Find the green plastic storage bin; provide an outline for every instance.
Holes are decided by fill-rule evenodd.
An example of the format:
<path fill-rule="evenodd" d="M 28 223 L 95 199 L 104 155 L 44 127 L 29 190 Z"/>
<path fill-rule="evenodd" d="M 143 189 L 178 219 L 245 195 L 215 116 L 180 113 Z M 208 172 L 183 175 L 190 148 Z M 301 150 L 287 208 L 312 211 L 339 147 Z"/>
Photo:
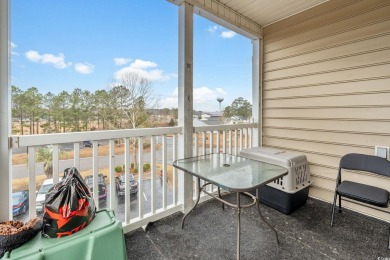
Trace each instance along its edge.
<path fill-rule="evenodd" d="M 99 260 L 114 259 L 116 260 L 127 259 L 126 250 L 123 233 L 122 223 L 115 218 L 113 211 L 105 209 L 96 212 L 94 220 L 84 229 L 70 236 L 59 238 L 43 238 L 40 233 L 28 242 L 10 253 L 6 253 L 2 259 L 45 260 L 67 260 L 71 259 L 78 260 Z"/>

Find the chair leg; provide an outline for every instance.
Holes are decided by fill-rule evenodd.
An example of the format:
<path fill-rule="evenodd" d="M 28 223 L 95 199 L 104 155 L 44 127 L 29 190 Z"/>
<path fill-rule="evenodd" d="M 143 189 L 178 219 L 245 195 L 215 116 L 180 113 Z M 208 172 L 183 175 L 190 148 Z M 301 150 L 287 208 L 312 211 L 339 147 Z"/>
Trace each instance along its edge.
<path fill-rule="evenodd" d="M 339 213 L 343 212 L 342 211 L 341 202 L 341 197 L 339 194 Z"/>
<path fill-rule="evenodd" d="M 389 229 L 389 243 L 388 248 L 390 251 L 390 226 Z"/>
<path fill-rule="evenodd" d="M 337 196 L 337 192 L 335 192 L 333 204 L 332 214 L 331 221 L 331 226 L 333 226 L 334 221 L 334 217 L 336 205 Z"/>

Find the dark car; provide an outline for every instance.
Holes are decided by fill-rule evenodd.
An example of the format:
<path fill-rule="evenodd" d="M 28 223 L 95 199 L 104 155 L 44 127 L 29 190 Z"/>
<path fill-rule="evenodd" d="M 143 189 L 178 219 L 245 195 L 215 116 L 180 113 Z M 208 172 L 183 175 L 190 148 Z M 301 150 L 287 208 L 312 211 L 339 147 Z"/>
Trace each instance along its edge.
<path fill-rule="evenodd" d="M 26 212 L 28 207 L 28 205 L 29 195 L 28 190 L 21 190 L 23 191 L 19 191 L 12 194 L 13 212 L 13 216 L 17 216 Z"/>
<path fill-rule="evenodd" d="M 92 148 L 93 146 L 93 145 L 92 141 L 84 141 L 83 144 L 84 147 L 87 147 Z"/>
<path fill-rule="evenodd" d="M 118 196 L 124 196 L 125 194 L 125 176 L 124 174 L 115 178 L 116 184 L 116 192 Z M 135 179 L 133 174 L 131 174 L 129 175 L 130 183 L 130 194 L 136 194 L 138 191 L 138 183 Z"/>
<path fill-rule="evenodd" d="M 92 148 L 93 146 L 93 142 L 91 141 L 83 141 L 83 146 L 85 147 Z M 98 143 L 98 148 L 101 144 Z"/>
<path fill-rule="evenodd" d="M 105 176 L 102 174 L 98 174 L 98 186 L 99 190 L 98 195 L 100 201 L 101 199 L 106 200 L 107 198 L 107 187 L 105 183 Z M 92 193 L 93 191 L 93 176 L 91 175 L 89 175 L 84 178 L 85 182 L 91 191 Z"/>

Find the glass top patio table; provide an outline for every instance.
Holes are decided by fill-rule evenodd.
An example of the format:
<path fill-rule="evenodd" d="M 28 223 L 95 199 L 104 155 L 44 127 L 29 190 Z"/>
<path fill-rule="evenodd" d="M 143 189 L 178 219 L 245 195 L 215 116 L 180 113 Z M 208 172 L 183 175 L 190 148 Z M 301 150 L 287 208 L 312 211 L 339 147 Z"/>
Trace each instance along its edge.
<path fill-rule="evenodd" d="M 273 181 L 287 174 L 287 169 L 283 167 L 264 162 L 256 161 L 238 156 L 220 153 L 218 154 L 208 154 L 185 159 L 177 160 L 173 163 L 174 166 L 186 172 L 205 180 L 210 183 L 214 184 L 227 191 L 240 192 L 244 192 L 249 191 Z"/>

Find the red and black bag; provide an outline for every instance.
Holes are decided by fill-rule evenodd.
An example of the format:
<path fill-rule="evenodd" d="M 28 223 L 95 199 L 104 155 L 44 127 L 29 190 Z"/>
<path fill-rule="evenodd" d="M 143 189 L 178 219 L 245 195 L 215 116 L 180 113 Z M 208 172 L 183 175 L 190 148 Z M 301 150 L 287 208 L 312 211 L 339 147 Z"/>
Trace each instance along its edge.
<path fill-rule="evenodd" d="M 46 237 L 57 238 L 70 235 L 79 231 L 84 228 L 94 219 L 95 215 L 96 209 L 92 194 L 75 167 L 65 169 L 62 181 L 52 187 L 47 194 L 45 200 L 42 235 Z"/>

